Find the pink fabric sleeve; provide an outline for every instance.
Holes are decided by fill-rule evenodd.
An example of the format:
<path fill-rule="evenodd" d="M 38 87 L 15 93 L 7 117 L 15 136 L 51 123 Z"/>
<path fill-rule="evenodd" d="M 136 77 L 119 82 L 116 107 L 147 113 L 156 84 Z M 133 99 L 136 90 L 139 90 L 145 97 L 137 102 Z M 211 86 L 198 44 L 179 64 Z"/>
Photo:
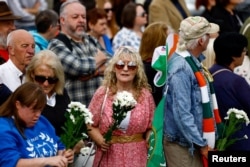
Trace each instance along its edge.
<path fill-rule="evenodd" d="M 89 108 L 90 111 L 93 115 L 93 119 L 94 123 L 93 126 L 97 127 L 99 124 L 99 123 L 101 116 L 101 109 L 103 102 L 106 91 L 106 88 L 102 86 L 98 88 L 94 94 L 94 96 L 92 98 L 88 108 Z"/>

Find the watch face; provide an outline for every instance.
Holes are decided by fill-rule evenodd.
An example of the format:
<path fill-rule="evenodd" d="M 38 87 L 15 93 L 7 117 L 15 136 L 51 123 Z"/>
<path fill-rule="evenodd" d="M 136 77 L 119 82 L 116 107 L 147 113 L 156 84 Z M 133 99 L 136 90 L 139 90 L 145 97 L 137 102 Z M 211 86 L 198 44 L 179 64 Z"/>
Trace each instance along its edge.
<path fill-rule="evenodd" d="M 157 167 L 166 167 L 166 163 L 164 154 L 163 150 L 162 141 L 162 127 L 158 129 L 156 129 L 153 127 L 149 138 L 149 142 L 148 157 L 147 165 L 149 165 Z"/>

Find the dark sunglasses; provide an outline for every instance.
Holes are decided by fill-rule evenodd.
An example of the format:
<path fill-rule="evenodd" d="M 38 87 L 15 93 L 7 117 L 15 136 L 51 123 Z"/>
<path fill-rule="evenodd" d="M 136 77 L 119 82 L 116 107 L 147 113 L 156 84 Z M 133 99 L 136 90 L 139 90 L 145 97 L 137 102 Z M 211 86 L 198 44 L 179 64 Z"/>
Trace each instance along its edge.
<path fill-rule="evenodd" d="M 147 14 L 146 12 L 142 12 L 142 13 L 136 16 L 140 17 L 144 17 L 148 15 Z"/>
<path fill-rule="evenodd" d="M 128 70 L 132 70 L 132 71 L 136 69 L 137 67 L 136 63 L 132 61 L 129 62 L 125 64 L 126 63 L 120 60 L 115 64 L 115 67 L 119 70 L 120 70 L 124 69 L 125 65 L 127 66 Z"/>
<path fill-rule="evenodd" d="M 39 83 L 42 84 L 47 80 L 49 84 L 54 84 L 58 82 L 58 78 L 48 77 L 43 76 L 35 75 L 34 80 Z"/>
<path fill-rule="evenodd" d="M 106 13 L 110 12 L 111 11 L 112 13 L 113 9 L 114 8 L 106 8 L 104 9 Z"/>

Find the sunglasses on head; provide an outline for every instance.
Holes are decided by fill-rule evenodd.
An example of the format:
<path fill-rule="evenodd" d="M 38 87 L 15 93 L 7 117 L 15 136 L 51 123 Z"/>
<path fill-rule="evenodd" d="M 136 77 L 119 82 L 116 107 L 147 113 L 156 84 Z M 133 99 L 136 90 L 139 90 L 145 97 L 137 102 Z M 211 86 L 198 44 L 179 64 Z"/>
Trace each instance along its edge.
<path fill-rule="evenodd" d="M 111 11 L 112 13 L 113 9 L 114 8 L 106 8 L 104 9 L 106 13 L 110 12 Z"/>
<path fill-rule="evenodd" d="M 137 67 L 136 63 L 132 61 L 126 63 L 121 60 L 119 60 L 115 65 L 115 67 L 119 70 L 120 70 L 124 69 L 125 65 L 127 66 L 128 70 L 135 70 Z"/>
<path fill-rule="evenodd" d="M 136 16 L 140 17 L 145 17 L 147 14 L 145 11 L 140 14 Z"/>
<path fill-rule="evenodd" d="M 34 80 L 39 83 L 42 84 L 47 80 L 49 84 L 54 84 L 58 82 L 58 78 L 48 77 L 43 76 L 35 75 Z"/>

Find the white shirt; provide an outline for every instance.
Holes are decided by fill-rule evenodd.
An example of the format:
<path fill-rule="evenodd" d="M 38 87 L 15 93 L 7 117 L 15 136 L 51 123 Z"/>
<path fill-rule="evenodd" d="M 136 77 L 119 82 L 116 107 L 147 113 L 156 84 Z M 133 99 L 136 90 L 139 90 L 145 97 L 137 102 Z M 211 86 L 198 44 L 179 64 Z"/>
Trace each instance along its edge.
<path fill-rule="evenodd" d="M 13 63 L 10 59 L 7 62 L 1 65 L 0 66 L 0 83 L 4 83 L 12 92 L 16 90 L 16 88 L 20 86 L 23 82 L 24 81 L 24 77 L 23 77 L 21 82 L 20 76 L 24 75 L 23 74 Z"/>
<path fill-rule="evenodd" d="M 47 105 L 52 106 L 50 107 L 54 107 L 56 103 L 56 93 L 53 93 L 51 97 L 48 97 L 48 95 L 46 95 L 47 101 Z"/>

